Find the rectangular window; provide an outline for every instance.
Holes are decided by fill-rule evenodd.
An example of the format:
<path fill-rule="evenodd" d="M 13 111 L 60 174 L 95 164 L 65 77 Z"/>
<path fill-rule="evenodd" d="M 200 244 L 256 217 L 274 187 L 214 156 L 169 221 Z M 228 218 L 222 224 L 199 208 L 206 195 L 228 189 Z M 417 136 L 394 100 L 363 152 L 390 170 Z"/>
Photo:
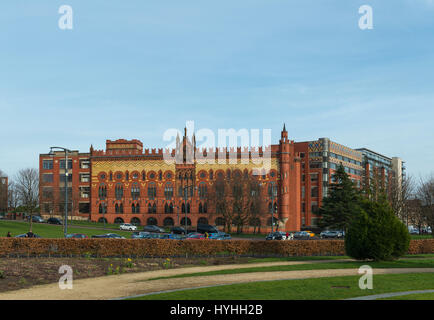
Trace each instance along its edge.
<path fill-rule="evenodd" d="M 53 169 L 53 160 L 43 160 L 43 169 L 48 170 Z"/>
<path fill-rule="evenodd" d="M 65 181 L 65 174 L 59 174 L 59 181 L 64 183 Z M 72 182 L 72 174 L 68 174 L 68 182 Z"/>
<path fill-rule="evenodd" d="M 60 160 L 59 163 L 59 168 L 61 169 L 65 169 L 65 160 Z M 68 159 L 68 169 L 72 169 L 72 159 Z"/>
<path fill-rule="evenodd" d="M 90 160 L 88 159 L 80 159 L 80 168 L 83 169 L 89 169 L 90 167 Z"/>
<path fill-rule="evenodd" d="M 53 181 L 53 174 L 43 174 L 42 178 L 43 182 L 50 183 L 54 182 Z"/>
<path fill-rule="evenodd" d="M 90 182 L 90 174 L 80 174 L 80 182 Z"/>
<path fill-rule="evenodd" d="M 315 174 L 311 174 L 310 177 L 311 182 L 317 182 L 318 180 L 318 175 L 316 172 Z"/>
<path fill-rule="evenodd" d="M 320 188 L 313 186 L 315 187 L 311 187 L 311 197 L 318 197 L 319 189 Z"/>

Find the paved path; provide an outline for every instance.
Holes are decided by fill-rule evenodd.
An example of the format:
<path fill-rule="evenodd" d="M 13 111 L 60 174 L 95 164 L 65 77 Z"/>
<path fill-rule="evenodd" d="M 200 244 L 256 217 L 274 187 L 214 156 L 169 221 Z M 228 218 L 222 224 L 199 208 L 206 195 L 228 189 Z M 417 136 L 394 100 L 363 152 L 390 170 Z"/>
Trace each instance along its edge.
<path fill-rule="evenodd" d="M 425 293 L 434 293 L 434 290 L 419 290 L 415 291 L 397 292 L 391 293 L 379 294 L 375 295 L 365 296 L 352 298 L 346 299 L 344 300 L 373 300 L 398 296 L 402 296 L 414 294 Z"/>
<path fill-rule="evenodd" d="M 60 290 L 57 283 L 32 287 L 15 291 L 0 293 L 0 300 L 16 300 L 20 299 L 27 300 L 78 300 L 83 299 L 98 300 L 113 299 L 121 297 L 135 296 L 143 294 L 171 290 L 249 282 L 313 278 L 358 275 L 358 269 L 308 270 L 273 272 L 261 272 L 192 277 L 146 281 L 152 278 L 190 273 L 241 268 L 260 267 L 283 265 L 291 265 L 315 263 L 337 262 L 333 260 L 324 260 L 322 261 L 300 261 L 260 263 L 184 268 L 143 272 L 84 279 L 74 280 L 72 290 Z M 417 272 L 418 273 L 434 273 L 434 268 L 409 268 L 401 269 L 396 268 L 392 269 L 374 269 L 374 274 L 392 274 Z"/>

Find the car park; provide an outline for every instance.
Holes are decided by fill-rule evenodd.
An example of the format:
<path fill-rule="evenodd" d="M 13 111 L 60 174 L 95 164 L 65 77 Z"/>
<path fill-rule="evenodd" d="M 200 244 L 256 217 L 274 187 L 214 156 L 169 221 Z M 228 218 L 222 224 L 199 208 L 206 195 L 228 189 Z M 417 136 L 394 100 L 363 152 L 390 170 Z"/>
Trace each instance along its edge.
<path fill-rule="evenodd" d="M 39 223 L 43 223 L 46 221 L 40 216 L 32 216 L 32 222 Z"/>
<path fill-rule="evenodd" d="M 36 234 L 29 232 L 28 233 L 22 234 L 15 236 L 15 238 L 42 238 L 42 237 Z"/>
<path fill-rule="evenodd" d="M 110 238 L 125 239 L 125 237 L 112 233 L 107 233 L 109 234 L 96 235 L 92 235 L 91 238 Z"/>
<path fill-rule="evenodd" d="M 126 223 L 121 223 L 119 229 L 122 230 L 133 231 L 137 230 L 137 226 L 136 226 L 132 224 Z"/>
<path fill-rule="evenodd" d="M 307 232 L 310 236 L 311 237 L 315 237 L 315 233 L 309 230 L 305 230 L 305 232 Z"/>
<path fill-rule="evenodd" d="M 83 239 L 88 238 L 88 236 L 84 234 L 76 233 L 72 234 L 68 234 L 67 233 L 66 238 Z"/>
<path fill-rule="evenodd" d="M 62 223 L 60 219 L 53 217 L 49 218 L 47 221 L 47 223 L 50 224 L 62 225 Z"/>
<path fill-rule="evenodd" d="M 144 239 L 149 238 L 149 232 L 146 232 L 143 231 L 139 232 L 133 232 L 131 236 L 132 239 Z"/>
<path fill-rule="evenodd" d="M 194 234 L 190 234 L 184 239 L 191 240 L 202 240 L 207 238 L 202 234 L 200 233 L 192 233 Z"/>
<path fill-rule="evenodd" d="M 207 233 L 209 234 L 214 233 L 218 233 L 219 231 L 216 227 L 208 224 L 198 224 L 197 227 L 197 232 L 203 234 Z"/>
<path fill-rule="evenodd" d="M 271 233 L 266 236 L 266 240 L 286 240 L 286 232 L 278 231 L 276 231 Z"/>
<path fill-rule="evenodd" d="M 185 229 L 184 228 L 179 226 L 174 226 L 176 227 L 173 227 L 170 229 L 171 233 L 176 234 L 185 234 L 187 233 Z"/>
<path fill-rule="evenodd" d="M 311 237 L 310 233 L 309 233 L 305 231 L 299 231 L 301 232 L 296 232 L 294 235 L 294 239 L 301 240 L 307 240 L 311 238 Z"/>
<path fill-rule="evenodd" d="M 320 233 L 320 237 L 321 239 L 330 238 L 343 238 L 344 236 L 343 232 L 342 231 L 332 230 L 327 230 Z"/>
<path fill-rule="evenodd" d="M 143 231 L 155 233 L 165 233 L 165 229 L 162 228 L 155 225 L 146 225 L 148 226 L 144 226 Z"/>
<path fill-rule="evenodd" d="M 230 240 L 232 239 L 230 234 L 224 233 L 222 234 L 221 234 L 216 238 L 214 239 L 217 240 Z"/>

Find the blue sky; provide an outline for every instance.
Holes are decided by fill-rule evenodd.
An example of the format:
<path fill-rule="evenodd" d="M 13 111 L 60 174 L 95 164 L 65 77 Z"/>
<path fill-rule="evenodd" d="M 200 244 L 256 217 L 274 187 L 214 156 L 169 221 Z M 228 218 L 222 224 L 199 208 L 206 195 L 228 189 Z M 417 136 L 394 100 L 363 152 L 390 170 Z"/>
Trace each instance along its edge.
<path fill-rule="evenodd" d="M 0 13 L 0 138 L 0 169 L 12 176 L 23 167 L 38 167 L 38 155 L 49 151 L 49 146 L 58 145 L 86 152 L 92 143 L 98 149 L 104 148 L 106 139 L 139 138 L 146 147 L 163 147 L 168 144 L 161 138 L 167 128 L 184 128 L 186 120 L 195 120 L 195 129 L 210 128 L 217 134 L 217 129 L 272 129 L 272 141 L 277 144 L 284 121 L 291 139 L 303 141 L 326 137 L 353 148 L 365 147 L 391 157 L 398 156 L 405 159 L 408 173 L 418 176 L 433 173 L 434 65 L 434 0 L 342 0 L 338 1 L 302 0 L 297 1 L 283 0 L 192 1 L 188 0 L 134 1 L 71 0 L 55 1 L 31 1 L 17 0 L 2 3 Z M 365 3 L 373 7 L 374 29 L 361 31 L 358 26 L 358 8 Z M 59 7 L 65 3 L 73 8 L 74 30 L 58 29 Z"/>

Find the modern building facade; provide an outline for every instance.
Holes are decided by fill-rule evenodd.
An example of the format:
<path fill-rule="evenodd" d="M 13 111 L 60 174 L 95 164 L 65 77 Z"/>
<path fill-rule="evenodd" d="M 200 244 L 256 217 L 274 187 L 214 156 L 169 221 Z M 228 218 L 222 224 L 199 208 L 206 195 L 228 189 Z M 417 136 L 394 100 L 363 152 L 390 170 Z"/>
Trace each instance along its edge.
<path fill-rule="evenodd" d="M 197 149 L 194 133 L 190 139 L 185 129 L 183 138 L 178 136 L 174 150 L 152 149 L 144 149 L 141 140 L 107 140 L 105 150 L 95 150 L 92 145 L 88 154 L 74 151 L 68 155 L 68 178 L 65 178 L 65 153 L 40 154 L 40 192 L 41 214 L 46 215 L 63 215 L 64 206 L 65 181 L 67 181 L 69 214 L 74 217 L 89 218 L 93 221 L 104 221 L 111 223 L 157 224 L 162 226 L 207 223 L 220 226 L 225 223 L 224 219 L 207 195 L 219 177 L 230 179 L 230 175 L 238 173 L 256 177 L 263 189 L 267 209 L 257 215 L 254 224 L 263 232 L 268 232 L 271 228 L 271 216 L 278 221 L 276 226 L 280 230 L 295 231 L 316 226 L 319 218 L 316 213 L 328 191 L 328 187 L 334 172 L 341 162 L 355 184 L 360 186 L 365 169 L 363 152 L 342 145 L 325 138 L 304 142 L 294 142 L 288 138 L 288 133 L 284 127 L 278 144 L 273 144 L 267 149 L 228 149 L 201 150 Z M 270 154 L 269 171 L 257 174 L 263 165 L 258 160 L 266 154 Z M 204 157 L 210 154 L 215 155 L 215 161 L 200 161 Z M 173 157 L 174 161 L 167 161 L 167 156 Z M 230 158 L 235 154 L 236 161 Z"/>

